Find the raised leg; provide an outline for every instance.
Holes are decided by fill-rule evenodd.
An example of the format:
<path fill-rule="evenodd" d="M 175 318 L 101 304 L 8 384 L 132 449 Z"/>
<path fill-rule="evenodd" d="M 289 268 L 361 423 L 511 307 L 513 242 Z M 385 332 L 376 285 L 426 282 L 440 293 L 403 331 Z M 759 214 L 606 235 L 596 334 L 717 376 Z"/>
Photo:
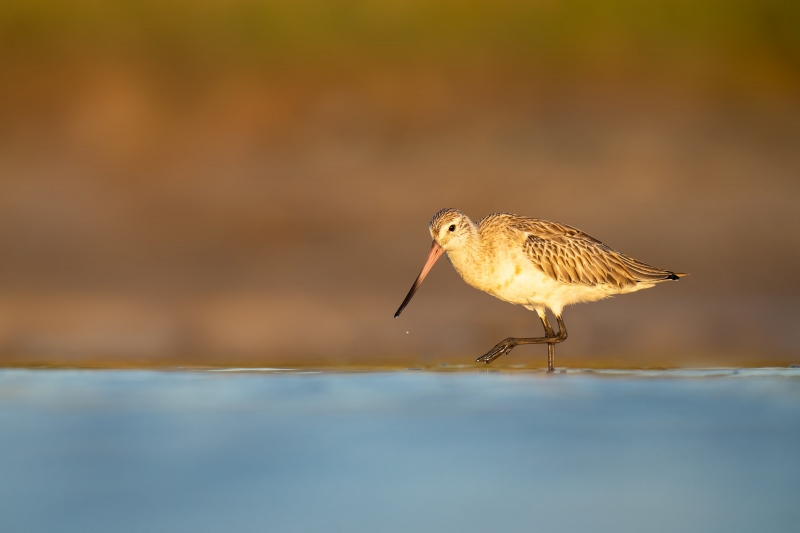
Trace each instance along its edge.
<path fill-rule="evenodd" d="M 550 324 L 548 318 L 543 310 L 538 314 L 541 320 L 544 328 L 546 337 L 555 337 L 556 335 L 553 329 Z"/>
<path fill-rule="evenodd" d="M 499 343 L 488 352 L 482 356 L 476 359 L 476 362 L 490 363 L 499 357 L 508 353 L 517 345 L 528 344 L 548 344 L 548 372 L 554 372 L 554 345 L 567 339 L 567 332 L 561 315 L 556 315 L 559 327 L 558 333 L 555 332 L 543 312 L 538 314 L 542 321 L 546 336 L 534 338 L 514 338 L 510 337 L 505 339 Z"/>

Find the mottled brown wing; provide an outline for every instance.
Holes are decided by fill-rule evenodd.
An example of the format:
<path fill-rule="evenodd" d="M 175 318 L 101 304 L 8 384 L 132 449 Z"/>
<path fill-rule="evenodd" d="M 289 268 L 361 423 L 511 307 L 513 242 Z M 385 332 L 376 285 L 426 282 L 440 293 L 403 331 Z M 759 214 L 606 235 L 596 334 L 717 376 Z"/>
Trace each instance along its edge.
<path fill-rule="evenodd" d="M 669 279 L 677 279 L 674 273 L 649 266 L 621 253 L 615 251 L 591 236 L 575 228 L 562 224 L 535 219 L 516 219 L 512 226 L 525 234 L 524 250 L 533 263 L 537 267 L 550 277 L 560 282 L 588 285 L 606 284 L 621 288 L 643 281 L 651 282 Z"/>

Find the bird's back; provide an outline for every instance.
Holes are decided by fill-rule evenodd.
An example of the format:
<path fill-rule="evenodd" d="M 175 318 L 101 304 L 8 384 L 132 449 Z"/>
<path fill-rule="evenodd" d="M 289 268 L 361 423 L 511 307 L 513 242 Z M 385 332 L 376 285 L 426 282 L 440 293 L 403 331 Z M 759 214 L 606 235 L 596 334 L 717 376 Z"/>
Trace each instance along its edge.
<path fill-rule="evenodd" d="M 678 279 L 682 274 L 654 267 L 612 249 L 597 239 L 578 229 L 565 224 L 504 213 L 496 213 L 482 218 L 478 223 L 482 241 L 486 240 L 490 247 L 508 245 L 521 247 L 525 255 L 536 268 L 558 283 L 615 288 L 620 292 L 628 292 L 662 281 Z"/>

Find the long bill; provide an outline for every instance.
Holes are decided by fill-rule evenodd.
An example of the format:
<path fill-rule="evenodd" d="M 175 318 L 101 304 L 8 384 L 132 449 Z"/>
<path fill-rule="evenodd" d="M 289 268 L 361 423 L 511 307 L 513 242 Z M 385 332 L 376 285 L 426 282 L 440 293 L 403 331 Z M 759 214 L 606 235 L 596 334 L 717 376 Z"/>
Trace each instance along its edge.
<path fill-rule="evenodd" d="M 443 253 L 442 247 L 437 244 L 436 241 L 433 241 L 431 247 L 428 257 L 421 271 L 404 300 L 393 317 L 398 318 L 401 313 L 413 297 L 417 289 L 442 253 Z"/>

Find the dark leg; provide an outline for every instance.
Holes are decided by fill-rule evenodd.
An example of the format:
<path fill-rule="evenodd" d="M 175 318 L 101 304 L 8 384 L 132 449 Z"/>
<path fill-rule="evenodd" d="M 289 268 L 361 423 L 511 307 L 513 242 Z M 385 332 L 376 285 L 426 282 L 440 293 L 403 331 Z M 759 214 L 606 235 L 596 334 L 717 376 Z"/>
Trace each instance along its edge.
<path fill-rule="evenodd" d="M 549 341 L 548 346 L 548 372 L 554 372 L 554 349 L 555 343 Z M 542 321 L 545 331 L 546 337 L 555 337 L 556 335 L 548 320 L 546 315 L 542 314 L 540 317 Z"/>
<path fill-rule="evenodd" d="M 555 337 L 556 335 L 553 329 L 550 324 L 548 319 L 546 315 L 541 315 L 540 317 L 544 328 L 546 337 Z"/>
<path fill-rule="evenodd" d="M 517 345 L 530 344 L 548 344 L 548 372 L 554 372 L 554 345 L 567 339 L 567 332 L 562 317 L 558 315 L 556 316 L 559 326 L 559 331 L 556 335 L 545 316 L 541 317 L 546 336 L 535 338 L 506 338 L 484 355 L 475 360 L 481 362 L 488 364 L 497 358 L 508 353 Z"/>
<path fill-rule="evenodd" d="M 561 342 L 567 338 L 567 332 L 562 317 L 559 315 L 556 316 L 559 327 L 559 332 L 557 337 L 561 340 L 556 342 Z M 548 343 L 548 372 L 554 372 L 554 349 L 555 343 Z"/>

